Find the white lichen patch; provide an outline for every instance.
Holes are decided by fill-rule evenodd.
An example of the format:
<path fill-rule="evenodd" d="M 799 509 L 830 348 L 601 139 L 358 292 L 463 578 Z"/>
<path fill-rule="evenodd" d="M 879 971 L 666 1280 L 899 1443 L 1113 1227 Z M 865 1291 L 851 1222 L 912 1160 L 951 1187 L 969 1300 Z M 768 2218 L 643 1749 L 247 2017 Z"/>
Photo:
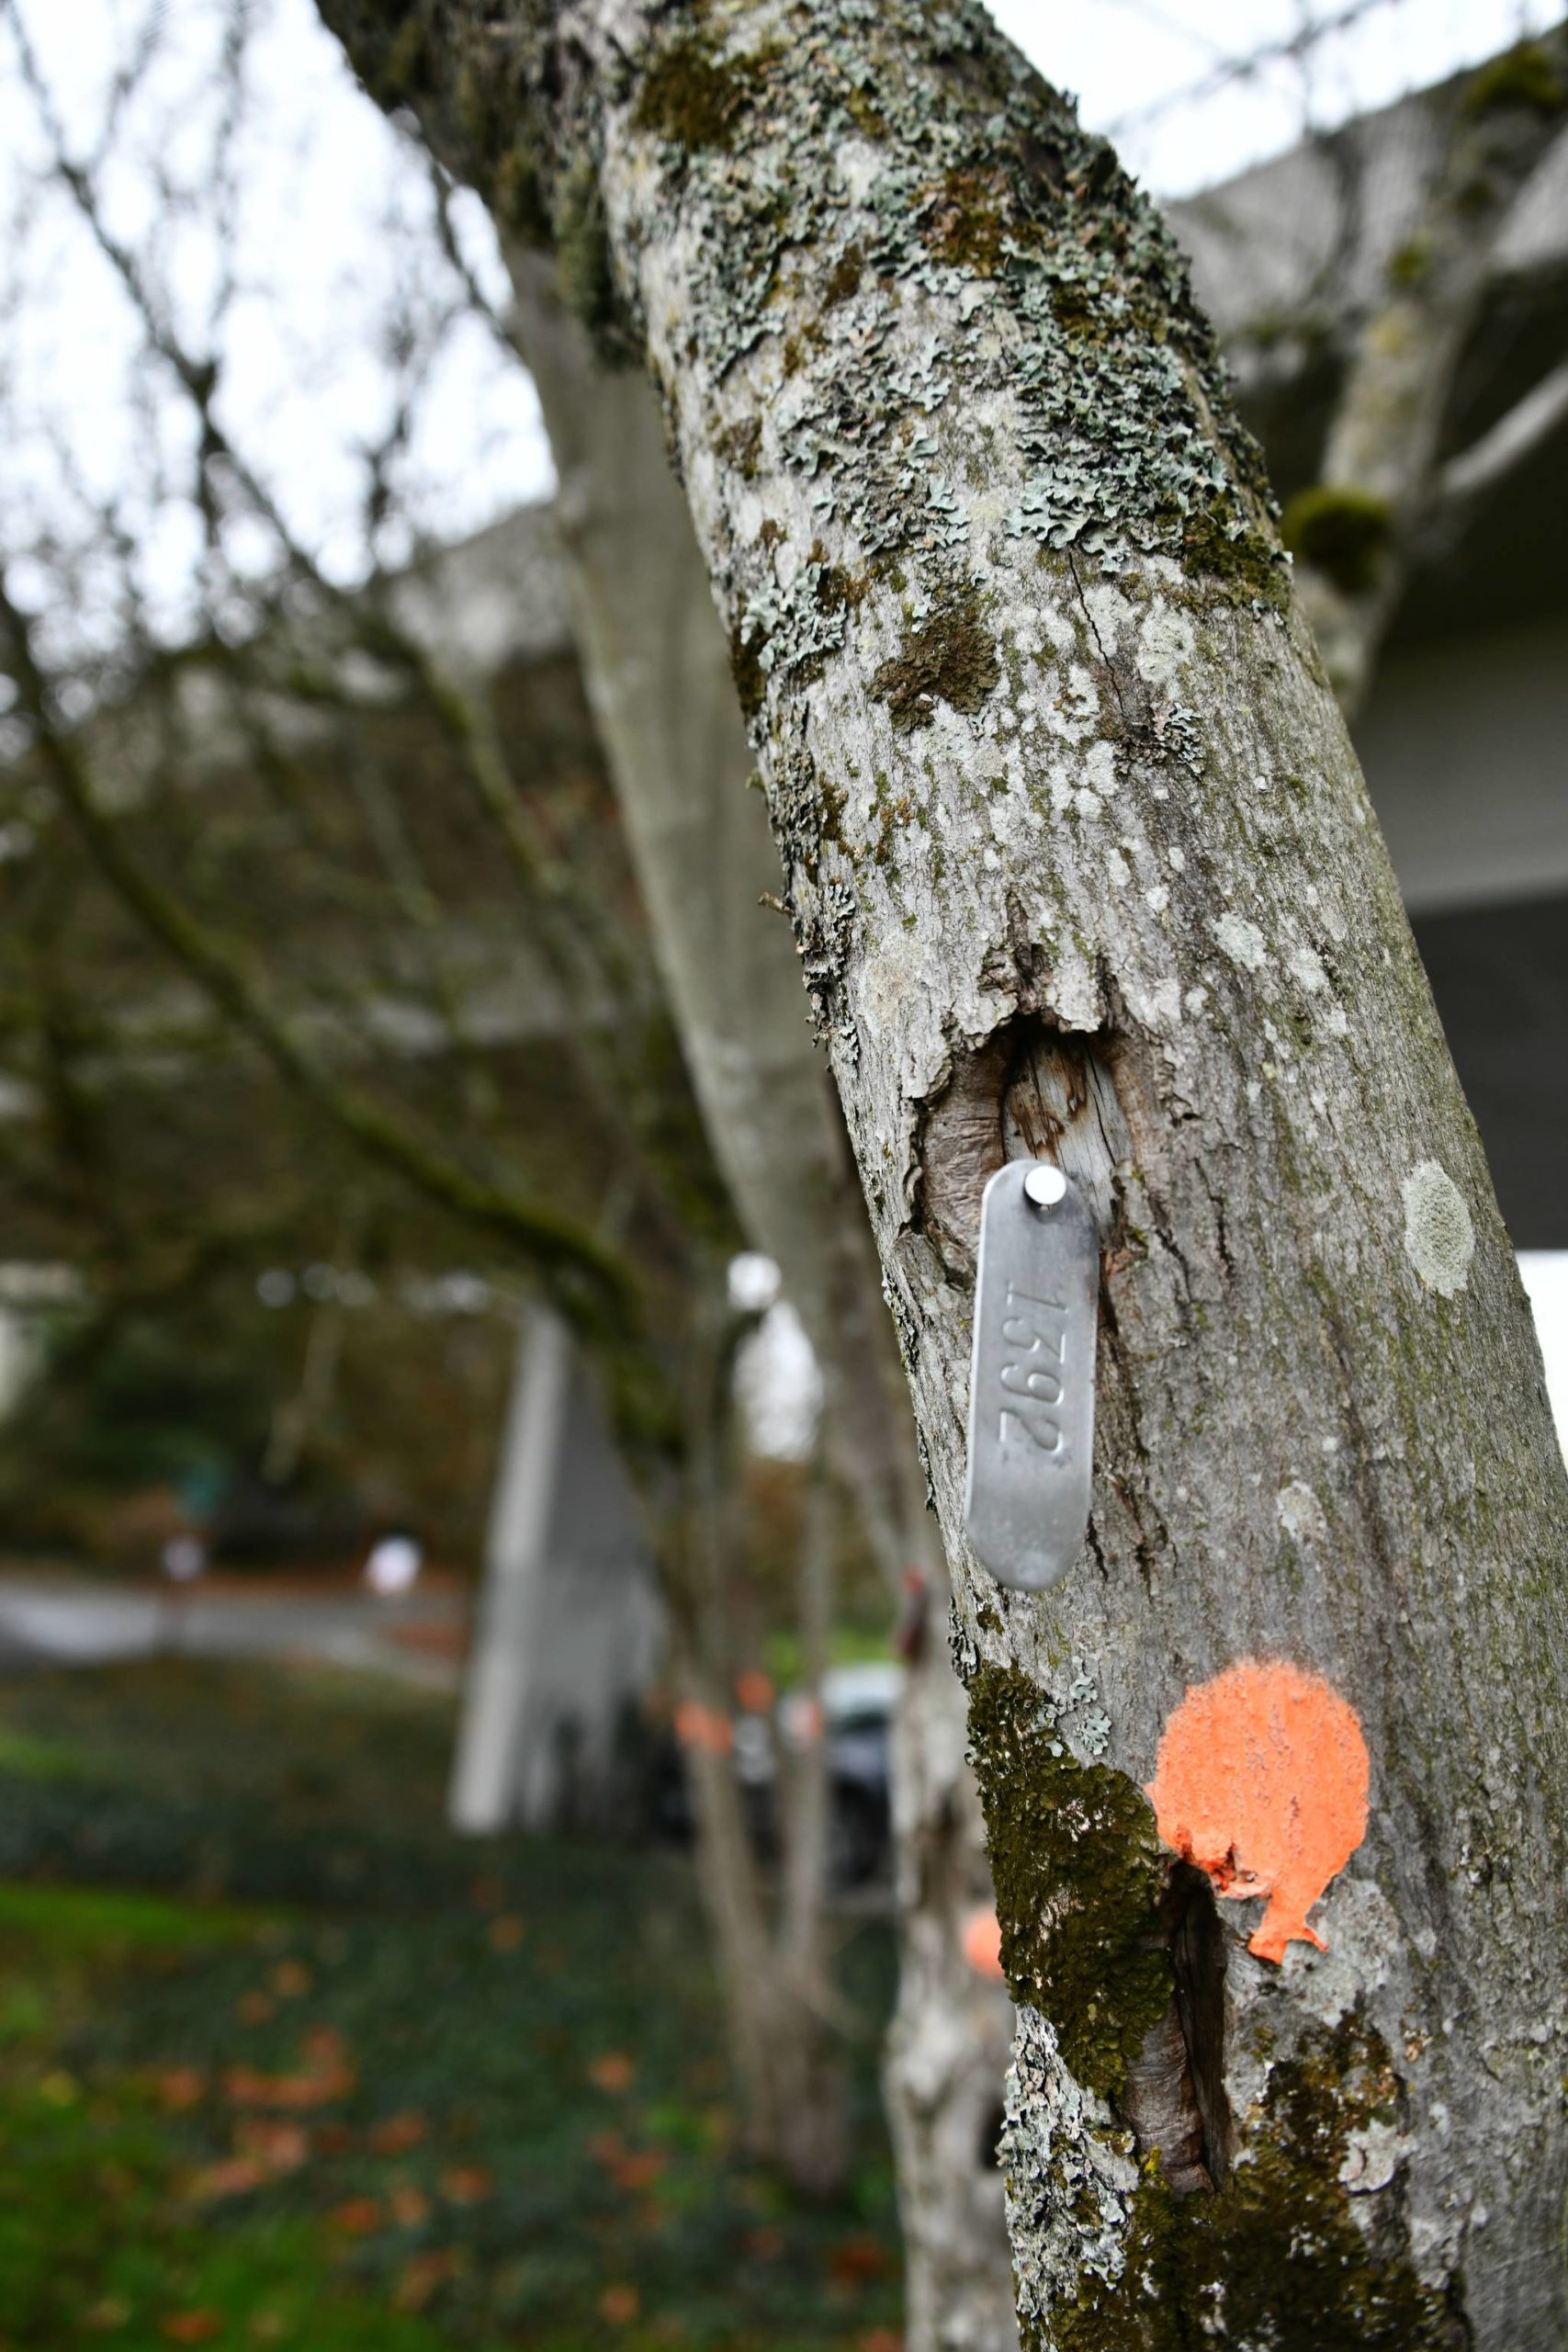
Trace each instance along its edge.
<path fill-rule="evenodd" d="M 1326 973 L 1320 958 L 1309 945 L 1302 944 L 1292 950 L 1287 959 L 1288 969 L 1308 993 L 1322 992 L 1327 986 Z"/>
<path fill-rule="evenodd" d="M 1328 1532 L 1325 1514 L 1312 1488 L 1300 1480 L 1291 1480 L 1282 1487 L 1276 1497 L 1276 1515 L 1281 1530 L 1294 1541 L 1322 1540 Z"/>
<path fill-rule="evenodd" d="M 1139 632 L 1136 666 L 1140 675 L 1156 689 L 1168 690 L 1175 686 L 1179 673 L 1190 660 L 1194 651 L 1195 635 L 1191 621 L 1184 612 L 1168 606 L 1158 606 L 1147 616 Z"/>
<path fill-rule="evenodd" d="M 1257 925 L 1245 918 L 1227 911 L 1211 925 L 1213 934 L 1221 949 L 1231 960 L 1247 970 L 1256 971 L 1261 969 L 1267 960 L 1267 945 L 1263 934 Z"/>
<path fill-rule="evenodd" d="M 1416 1166 L 1402 1186 L 1405 1218 L 1404 1240 L 1406 1254 L 1424 1283 L 1444 1297 L 1454 1297 L 1464 1288 L 1474 1249 L 1474 1233 L 1468 1208 L 1455 1182 L 1437 1162 L 1426 1159 Z"/>

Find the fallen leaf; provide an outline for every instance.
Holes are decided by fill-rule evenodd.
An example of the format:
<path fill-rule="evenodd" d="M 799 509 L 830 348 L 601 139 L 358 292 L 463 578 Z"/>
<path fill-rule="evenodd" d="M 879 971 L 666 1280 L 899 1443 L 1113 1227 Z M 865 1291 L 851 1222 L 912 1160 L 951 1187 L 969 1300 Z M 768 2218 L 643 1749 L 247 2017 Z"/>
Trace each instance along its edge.
<path fill-rule="evenodd" d="M 286 1999 L 300 1997 L 310 1991 L 313 1982 L 311 1972 L 297 1961 L 287 1960 L 278 1963 L 271 1973 L 271 1984 L 276 1994 Z"/>
<path fill-rule="evenodd" d="M 856 2288 L 886 2270 L 889 2260 L 887 2250 L 880 2241 L 863 2232 L 842 2241 L 829 2256 L 828 2267 L 834 2283 L 843 2289 Z"/>
<path fill-rule="evenodd" d="M 392 2216 L 400 2227 L 412 2228 L 422 2226 L 431 2213 L 431 2201 L 424 2192 L 412 2185 L 404 2184 L 393 2188 L 389 2200 Z"/>
<path fill-rule="evenodd" d="M 382 2211 L 379 2200 L 372 2197 L 363 2196 L 345 2200 L 331 2210 L 327 2218 L 332 2227 L 352 2235 L 363 2235 L 374 2231 L 381 2222 Z"/>
<path fill-rule="evenodd" d="M 276 2003 L 270 1995 L 262 1990 L 254 1990 L 243 1996 L 236 2004 L 237 2013 L 243 2022 L 252 2026 L 267 2022 L 276 2013 Z"/>
<path fill-rule="evenodd" d="M 607 2287 L 600 2296 L 599 2310 L 602 2317 L 608 2323 L 615 2324 L 627 2324 L 637 2318 L 639 2308 L 639 2298 L 636 2287 L 616 2284 Z"/>
<path fill-rule="evenodd" d="M 779 2258 L 784 2251 L 786 2241 L 784 2232 L 777 2227 L 769 2226 L 757 2229 L 748 2233 L 742 2242 L 743 2249 L 750 2258 L 765 2261 L 771 2261 Z"/>
<path fill-rule="evenodd" d="M 367 2133 L 367 2144 L 373 2153 L 384 2155 L 397 2155 L 407 2152 L 421 2143 L 426 2137 L 427 2126 L 424 2117 L 413 2112 L 405 2112 L 389 2119 L 372 2127 Z"/>
<path fill-rule="evenodd" d="M 205 2202 L 251 2192 L 263 2184 L 266 2177 L 265 2168 L 253 2156 L 236 2156 L 218 2162 L 197 2172 L 190 2181 L 188 2194 L 194 2201 Z"/>
<path fill-rule="evenodd" d="M 161 2104 L 170 2112 L 183 2111 L 200 2102 L 206 2088 L 206 2077 L 194 2067 L 181 2067 L 165 2071 L 157 2077 L 157 2090 Z"/>
<path fill-rule="evenodd" d="M 857 2339 L 857 2352 L 903 2352 L 903 2336 L 898 2331 L 888 2328 L 875 2328 L 866 2332 Z"/>
<path fill-rule="evenodd" d="M 461 2165 L 449 2168 L 441 2175 L 440 2185 L 443 2195 L 454 2203 L 464 2205 L 480 2202 L 492 2193 L 494 2184 L 491 2173 L 484 2167 L 474 2165 Z"/>
<path fill-rule="evenodd" d="M 418 2312 L 426 2304 L 441 2283 L 455 2273 L 459 2267 L 457 2257 L 449 2251 L 430 2250 L 414 2256 L 401 2270 L 393 2297 L 394 2306 L 401 2311 Z"/>
<path fill-rule="evenodd" d="M 254 2120 L 242 2123 L 235 2137 L 241 2153 L 258 2160 L 271 2175 L 279 2176 L 298 2168 L 307 2160 L 310 2152 L 310 2135 L 302 2125 L 291 2121 Z"/>
<path fill-rule="evenodd" d="M 502 1953 L 513 1951 L 519 1948 L 525 1939 L 526 1930 L 525 1921 L 513 1915 L 505 1915 L 496 1918 L 491 1923 L 488 1932 L 488 1940 L 494 1951 Z"/>
<path fill-rule="evenodd" d="M 635 2080 L 637 2069 L 635 2061 L 626 2053 L 617 2051 L 608 2051 L 594 2058 L 588 2070 L 590 2081 L 600 2090 L 613 2094 L 626 2091 Z"/>
<path fill-rule="evenodd" d="M 220 2313 L 208 2309 L 198 2309 L 167 2316 L 160 2323 L 161 2332 L 169 2341 L 179 2344 L 197 2344 L 209 2341 L 221 2333 L 224 2323 Z"/>

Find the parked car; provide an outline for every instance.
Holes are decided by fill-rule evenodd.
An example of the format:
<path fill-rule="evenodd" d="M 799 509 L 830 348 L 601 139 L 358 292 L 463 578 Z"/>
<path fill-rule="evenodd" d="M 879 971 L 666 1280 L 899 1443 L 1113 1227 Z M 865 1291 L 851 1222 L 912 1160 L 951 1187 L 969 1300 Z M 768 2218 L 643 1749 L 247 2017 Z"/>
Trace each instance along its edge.
<path fill-rule="evenodd" d="M 829 1668 L 818 1693 L 830 1782 L 829 1879 L 839 1891 L 864 1884 L 887 1869 L 890 1839 L 889 1759 L 892 1721 L 905 1670 L 892 1660 Z M 775 1857 L 778 1845 L 777 1787 L 781 1752 L 799 1748 L 810 1735 L 816 1704 L 808 1691 L 787 1690 L 767 1713 L 742 1709 L 732 1717 L 736 1775 L 746 1792 L 755 1842 L 764 1860 Z M 691 1799 L 682 1752 L 671 1730 L 661 1736 L 649 1780 L 651 1826 L 655 1833 L 686 1843 L 694 1833 Z"/>

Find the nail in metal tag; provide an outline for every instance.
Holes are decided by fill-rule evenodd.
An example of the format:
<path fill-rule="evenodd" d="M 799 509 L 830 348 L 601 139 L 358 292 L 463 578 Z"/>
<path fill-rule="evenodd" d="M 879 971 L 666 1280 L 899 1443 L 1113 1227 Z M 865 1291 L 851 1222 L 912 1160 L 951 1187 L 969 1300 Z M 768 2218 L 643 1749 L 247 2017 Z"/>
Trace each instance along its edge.
<path fill-rule="evenodd" d="M 1071 1180 L 1044 1161 L 1010 1161 L 991 1178 L 984 1193 L 975 1308 L 965 1504 L 965 1530 L 979 1559 L 1003 1585 L 1036 1591 L 1055 1584 L 1074 1563 L 1084 1543 L 1090 1504 L 1100 1240 L 1093 1214 Z"/>

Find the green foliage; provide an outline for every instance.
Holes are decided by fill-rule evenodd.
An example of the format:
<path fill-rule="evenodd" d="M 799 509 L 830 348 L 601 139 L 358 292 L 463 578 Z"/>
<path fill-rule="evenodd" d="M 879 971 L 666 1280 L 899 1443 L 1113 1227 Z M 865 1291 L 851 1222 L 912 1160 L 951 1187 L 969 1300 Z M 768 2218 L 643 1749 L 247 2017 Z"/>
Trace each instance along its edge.
<path fill-rule="evenodd" d="M 1298 492 L 1287 504 L 1281 521 L 1281 534 L 1289 549 L 1314 565 L 1347 594 L 1363 594 L 1373 587 L 1393 526 L 1393 512 L 1386 499 L 1359 489 L 1318 483 Z"/>
<path fill-rule="evenodd" d="M 1080 1763 L 1066 1747 L 1042 1692 L 1017 1670 L 983 1665 L 968 1685 L 972 1756 L 985 1808 L 987 1840 L 1002 1931 L 1001 1959 L 1013 1998 L 1034 2007 L 1056 2028 L 1065 2062 L 1079 2082 L 1110 2096 L 1120 2086 L 1126 2066 L 1171 1998 L 1172 1978 L 1157 1917 L 1163 1869 L 1152 1808 L 1137 1785 L 1106 1765 Z"/>
<path fill-rule="evenodd" d="M 1568 94 L 1555 59 L 1544 43 L 1524 40 L 1479 69 L 1467 87 L 1464 104 L 1469 114 L 1477 115 L 1506 107 L 1521 107 L 1550 116 L 1561 111 L 1568 101 Z"/>
<path fill-rule="evenodd" d="M 845 2352 L 897 2320 L 892 2184 L 874 2098 L 875 2019 L 887 2005 L 890 1953 L 882 1930 L 859 1931 L 845 1954 L 844 1993 L 868 2023 L 856 2075 L 858 2161 L 850 2197 L 834 2210 L 806 2210 L 736 2151 L 714 1995 L 689 1869 L 675 1859 L 540 1841 L 457 1842 L 442 1823 L 451 1724 L 444 1702 L 364 1679 L 174 1661 L 69 1676 L 32 1676 L 4 1691 L 0 1729 L 76 1755 L 71 1781 L 0 1775 L 0 2295 L 6 2352 L 161 2352 L 187 2340 L 228 2352 L 582 2352 L 686 2345 L 704 2352 Z"/>

